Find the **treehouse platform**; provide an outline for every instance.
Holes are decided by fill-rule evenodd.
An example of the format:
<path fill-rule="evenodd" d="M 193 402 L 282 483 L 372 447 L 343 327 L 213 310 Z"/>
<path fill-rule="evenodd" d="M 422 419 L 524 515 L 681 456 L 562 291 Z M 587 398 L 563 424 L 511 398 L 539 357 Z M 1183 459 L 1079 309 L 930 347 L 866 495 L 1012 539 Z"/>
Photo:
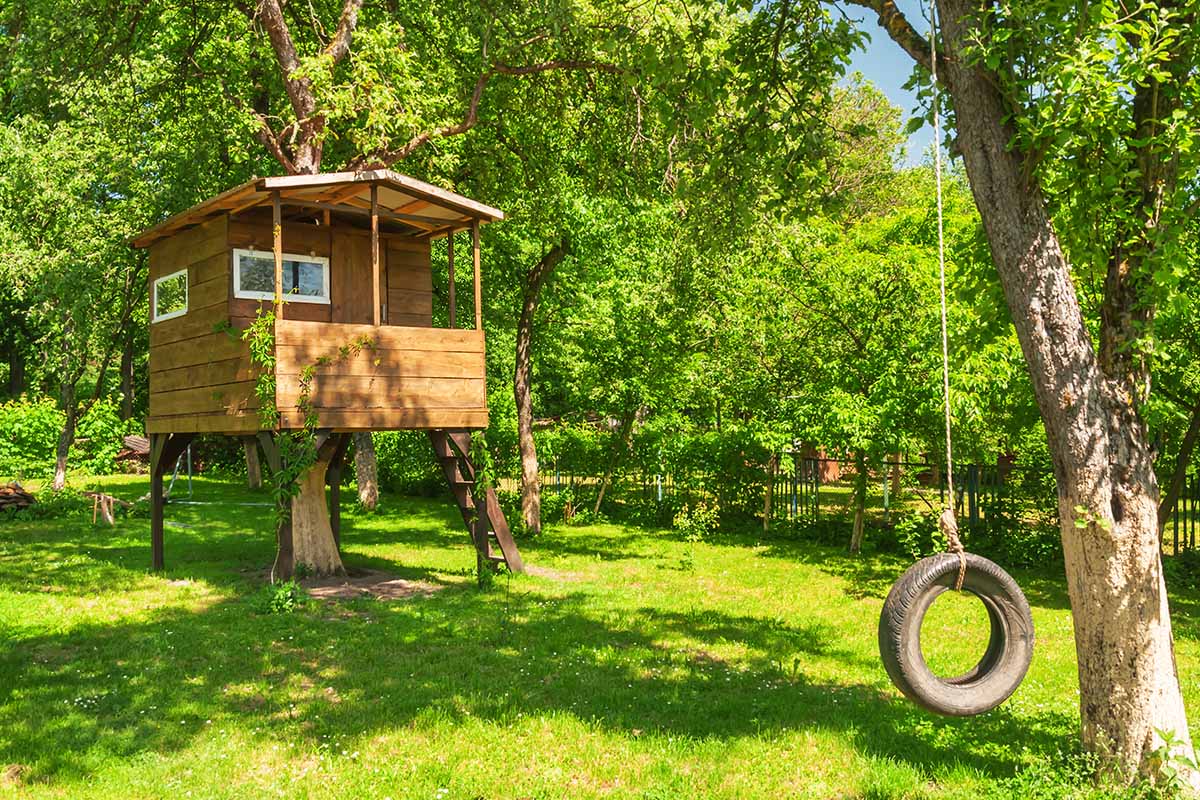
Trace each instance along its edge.
<path fill-rule="evenodd" d="M 149 406 L 146 429 L 151 441 L 152 529 L 155 568 L 162 567 L 162 474 L 197 433 L 243 436 L 249 449 L 261 444 L 270 465 L 279 458 L 274 436 L 303 428 L 315 432 L 333 493 L 330 515 L 335 539 L 339 540 L 336 493 L 350 433 L 391 430 L 426 430 L 480 555 L 519 571 L 523 567 L 492 489 L 476 490 L 469 454 L 470 432 L 488 427 L 480 266 L 480 227 L 504 218 L 501 211 L 439 187 L 387 170 L 257 178 L 217 195 L 143 232 L 131 244 L 148 249 L 150 292 Z M 470 280 L 456 268 L 456 245 L 470 271 Z M 433 243 L 443 239 L 435 277 Z"/>

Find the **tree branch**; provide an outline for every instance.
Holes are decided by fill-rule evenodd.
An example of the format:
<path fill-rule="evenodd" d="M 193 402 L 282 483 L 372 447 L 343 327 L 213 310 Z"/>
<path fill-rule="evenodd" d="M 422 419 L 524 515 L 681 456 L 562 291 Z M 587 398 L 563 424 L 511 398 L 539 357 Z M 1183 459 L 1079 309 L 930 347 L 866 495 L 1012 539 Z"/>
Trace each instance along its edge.
<path fill-rule="evenodd" d="M 905 16 L 898 8 L 893 0 L 844 0 L 844 2 L 874 11 L 878 16 L 878 21 L 892 40 L 898 44 L 906 53 L 927 70 L 931 69 L 930 44 L 922 35 L 915 30 Z M 939 66 L 943 58 L 939 53 Z"/>
<path fill-rule="evenodd" d="M 385 168 L 405 158 L 417 149 L 433 140 L 462 134 L 472 129 L 478 123 L 478 111 L 486 85 L 495 75 L 524 76 L 555 70 L 568 70 L 597 71 L 618 74 L 624 70 L 611 63 L 576 60 L 552 60 L 535 64 L 516 66 L 496 64 L 489 70 L 480 75 L 475 84 L 465 115 L 460 122 L 422 132 L 397 149 L 379 151 L 353 159 L 349 165 L 350 169 Z"/>
<path fill-rule="evenodd" d="M 300 66 L 293 41 L 278 0 L 258 0 L 257 15 L 266 30 L 284 79 L 285 88 L 298 119 L 303 120 L 310 116 L 315 106 L 315 101 L 312 94 L 310 81 L 304 78 L 295 79 L 291 76 Z"/>
<path fill-rule="evenodd" d="M 335 63 L 341 61 L 349 51 L 353 32 L 356 27 L 358 14 L 363 4 L 363 0 L 346 0 L 343 9 L 334 37 L 324 50 L 324 54 L 330 56 Z"/>

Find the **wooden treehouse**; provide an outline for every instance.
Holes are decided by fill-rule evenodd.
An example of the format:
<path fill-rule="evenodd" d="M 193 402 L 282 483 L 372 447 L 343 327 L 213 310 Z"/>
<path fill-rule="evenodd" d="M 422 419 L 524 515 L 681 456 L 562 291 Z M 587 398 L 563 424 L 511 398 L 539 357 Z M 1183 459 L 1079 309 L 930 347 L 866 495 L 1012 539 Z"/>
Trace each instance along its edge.
<path fill-rule="evenodd" d="M 292 501 L 292 524 L 280 524 L 276 570 L 287 576 L 313 545 L 303 542 L 298 504 L 315 496 L 340 570 L 338 494 L 343 460 L 352 432 L 426 429 L 481 559 L 503 563 L 516 572 L 524 569 L 493 489 L 476 489 L 469 453 L 470 432 L 487 427 L 484 343 L 481 313 L 480 225 L 504 218 L 501 211 L 412 178 L 385 170 L 266 178 L 249 181 L 170 218 L 137 236 L 133 246 L 148 248 L 150 290 L 149 413 L 146 426 L 151 443 L 152 550 L 155 570 L 163 567 L 163 474 L 197 433 L 255 438 L 274 470 L 281 465 L 276 436 L 307 427 L 316 430 L 318 465 L 301 480 L 301 496 Z M 262 402 L 270 402 L 270 381 L 262 382 L 263 354 L 254 359 L 242 333 L 265 311 L 274 311 L 273 337 L 254 340 L 273 353 L 275 424 L 264 430 Z M 468 249 L 473 280 L 473 320 L 459 317 L 455 275 L 455 243 Z M 432 241 L 446 236 L 447 272 L 436 291 L 444 327 L 434 327 L 435 286 L 431 260 Z M 325 510 L 324 485 L 330 486 L 330 510 Z"/>

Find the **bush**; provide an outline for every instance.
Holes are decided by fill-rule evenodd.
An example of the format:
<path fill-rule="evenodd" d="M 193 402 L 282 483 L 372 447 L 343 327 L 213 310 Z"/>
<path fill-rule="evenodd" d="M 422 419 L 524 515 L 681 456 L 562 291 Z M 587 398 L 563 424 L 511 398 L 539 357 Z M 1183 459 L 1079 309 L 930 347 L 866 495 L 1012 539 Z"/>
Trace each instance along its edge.
<path fill-rule="evenodd" d="M 47 397 L 34 400 L 23 397 L 19 399 L 0 404 L 0 429 L 5 433 L 0 438 L 0 476 L 10 476 L 19 479 L 30 477 L 43 477 L 49 475 L 53 464 L 58 437 L 65 423 L 65 415 L 57 407 L 56 403 Z"/>
<path fill-rule="evenodd" d="M 259 608 L 262 613 L 273 614 L 285 614 L 294 612 L 302 608 L 307 603 L 307 595 L 303 588 L 294 579 L 269 585 L 263 589 L 259 599 Z"/>
<path fill-rule="evenodd" d="M 120 420 L 118 401 L 110 398 L 104 398 L 96 401 L 77 422 L 76 440 L 69 454 L 69 462 L 73 467 L 94 474 L 109 474 L 116 471 L 115 455 L 122 449 L 124 436 L 141 430 L 141 423 L 133 420 L 125 421 Z"/>
<path fill-rule="evenodd" d="M 377 432 L 373 436 L 380 487 L 388 491 L 411 496 L 434 497 L 446 493 L 446 480 L 435 457 L 427 434 L 422 431 Z M 353 458 L 348 457 L 348 466 L 353 469 Z"/>

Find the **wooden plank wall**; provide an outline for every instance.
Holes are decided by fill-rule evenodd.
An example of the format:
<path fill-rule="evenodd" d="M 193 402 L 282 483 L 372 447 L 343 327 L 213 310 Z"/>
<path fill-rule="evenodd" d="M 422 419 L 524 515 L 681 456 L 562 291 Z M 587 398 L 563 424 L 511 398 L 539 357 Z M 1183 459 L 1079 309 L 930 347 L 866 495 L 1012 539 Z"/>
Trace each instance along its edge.
<path fill-rule="evenodd" d="M 433 305 L 431 259 L 431 247 L 428 241 L 390 239 L 384 243 L 386 252 L 386 278 L 388 313 L 387 324 L 418 327 L 431 327 Z"/>
<path fill-rule="evenodd" d="M 301 223 L 285 223 L 282 229 L 284 252 L 330 257 L 330 304 L 288 303 L 283 316 L 296 320 L 359 324 L 368 324 L 373 321 L 370 234 L 367 230 L 335 222 L 331 227 Z M 389 310 L 384 324 L 430 328 L 432 324 L 432 276 L 429 243 L 385 232 L 381 237 L 381 257 L 384 269 L 382 290 Z M 272 225 L 269 213 L 255 210 L 237 217 L 230 225 L 230 247 L 270 251 L 272 247 Z M 269 302 L 233 298 L 230 311 L 236 326 L 241 326 L 254 317 L 256 307 L 268 308 Z"/>
<path fill-rule="evenodd" d="M 331 362 L 318 368 L 310 390 L 310 400 L 318 412 L 319 426 L 343 430 L 453 428 L 484 428 L 487 424 L 484 343 L 482 331 L 347 324 L 322 325 L 318 323 L 284 320 L 277 324 L 277 399 L 284 427 L 301 427 L 304 421 L 297 407 L 301 392 L 299 379 L 302 369 L 326 357 Z M 365 335 L 375 346 L 344 357 L 338 349 Z"/>
<path fill-rule="evenodd" d="M 229 319 L 230 271 L 227 218 L 221 217 L 158 242 L 150 248 L 150 281 L 183 268 L 188 269 L 189 297 L 187 314 L 152 324 L 150 330 L 150 393 L 147 432 L 212 432 L 237 433 L 258 431 L 257 404 L 253 391 L 254 376 L 246 344 L 215 327 Z"/>

